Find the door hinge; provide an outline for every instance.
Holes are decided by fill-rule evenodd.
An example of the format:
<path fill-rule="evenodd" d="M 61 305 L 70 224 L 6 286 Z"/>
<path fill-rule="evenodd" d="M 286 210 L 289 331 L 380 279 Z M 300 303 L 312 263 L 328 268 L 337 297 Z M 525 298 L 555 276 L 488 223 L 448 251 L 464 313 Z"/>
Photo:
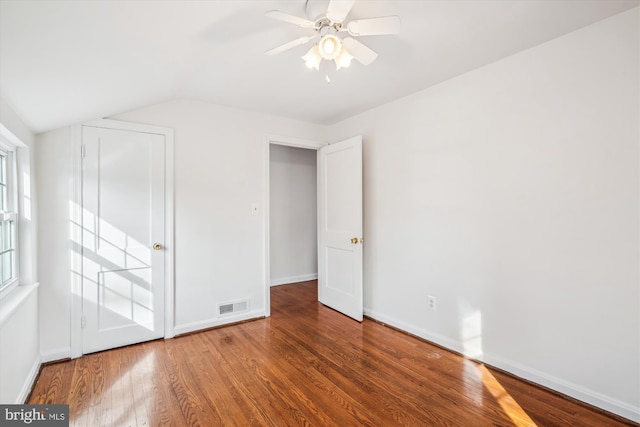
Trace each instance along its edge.
<path fill-rule="evenodd" d="M 81 328 L 85 328 L 86 326 L 86 315 L 82 315 L 81 318 Z"/>
<path fill-rule="evenodd" d="M 83 143 L 81 146 L 81 156 L 83 159 L 86 158 L 86 147 Z"/>

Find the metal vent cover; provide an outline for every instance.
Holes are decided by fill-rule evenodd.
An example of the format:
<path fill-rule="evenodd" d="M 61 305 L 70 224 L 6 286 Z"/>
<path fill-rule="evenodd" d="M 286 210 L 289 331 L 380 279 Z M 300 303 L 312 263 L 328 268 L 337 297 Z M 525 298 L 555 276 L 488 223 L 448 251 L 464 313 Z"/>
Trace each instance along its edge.
<path fill-rule="evenodd" d="M 248 300 L 241 301 L 232 303 L 224 303 L 218 305 L 218 312 L 219 316 L 229 315 L 230 314 L 247 311 L 249 307 Z"/>

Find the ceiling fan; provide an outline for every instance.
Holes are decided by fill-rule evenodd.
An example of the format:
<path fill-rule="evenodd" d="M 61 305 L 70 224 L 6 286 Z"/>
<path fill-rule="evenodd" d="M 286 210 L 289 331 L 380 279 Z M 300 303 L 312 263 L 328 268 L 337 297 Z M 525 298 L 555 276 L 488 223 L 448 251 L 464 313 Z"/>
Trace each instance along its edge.
<path fill-rule="evenodd" d="M 315 31 L 315 33 L 308 36 L 301 37 L 265 52 L 266 55 L 274 55 L 311 41 L 318 41 L 302 58 L 305 62 L 307 67 L 318 70 L 323 60 L 334 61 L 337 70 L 348 67 L 353 59 L 367 66 L 379 56 L 375 52 L 354 38 L 361 36 L 386 35 L 398 34 L 400 30 L 400 18 L 396 16 L 389 16 L 349 21 L 345 21 L 356 0 L 330 0 L 326 13 L 312 20 L 288 14 L 284 12 L 273 10 L 266 13 L 268 17 Z M 345 37 L 340 36 L 345 33 Z M 327 82 L 329 78 L 327 73 Z"/>

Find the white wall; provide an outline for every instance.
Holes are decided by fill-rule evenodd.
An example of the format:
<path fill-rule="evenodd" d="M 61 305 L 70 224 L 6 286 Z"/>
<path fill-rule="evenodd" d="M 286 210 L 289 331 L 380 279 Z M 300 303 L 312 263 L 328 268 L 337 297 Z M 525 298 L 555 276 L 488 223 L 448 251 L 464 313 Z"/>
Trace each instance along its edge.
<path fill-rule="evenodd" d="M 357 134 L 364 135 L 365 235 L 365 307 L 371 316 L 550 387 L 638 421 L 640 409 L 639 164 L 639 8 L 624 13 L 331 126 L 330 140 L 335 141 Z M 427 310 L 427 295 L 437 296 L 437 311 Z"/>
<path fill-rule="evenodd" d="M 28 147 L 33 148 L 35 140 L 35 136 L 28 127 L 9 105 L 5 103 L 1 98 L 0 100 L 0 122 Z"/>
<path fill-rule="evenodd" d="M 329 139 L 337 141 L 356 134 L 364 135 L 365 233 L 365 306 L 371 316 L 632 419 L 640 420 L 639 197 L 638 8 L 329 127 Z M 265 224 L 251 212 L 251 203 L 264 204 L 265 133 L 326 141 L 325 127 L 183 99 L 122 114 L 112 118 L 175 128 L 176 333 L 217 325 L 216 303 L 248 298 L 254 315 L 264 311 L 263 257 Z M 55 355 L 69 347 L 69 289 L 68 202 L 70 198 L 69 129 L 62 129 L 38 137 L 38 185 L 42 186 L 39 212 L 48 222 L 40 231 L 41 316 L 43 354 Z M 427 295 L 437 296 L 437 311 L 426 310 Z"/>
<path fill-rule="evenodd" d="M 38 266 L 40 281 L 40 298 L 47 303 L 40 305 L 41 350 L 44 361 L 58 360 L 70 357 L 70 323 L 71 281 L 72 277 L 71 264 L 70 215 L 73 179 L 72 172 L 71 129 L 67 127 L 42 134 L 36 137 L 38 149 L 36 159 L 38 174 L 39 202 L 39 217 L 44 219 L 39 231 L 39 243 Z"/>
<path fill-rule="evenodd" d="M 41 360 L 40 355 L 38 337 L 38 297 L 37 286 L 18 286 L 9 297 L 0 301 L 0 404 L 21 404 L 25 401 L 38 374 Z"/>
<path fill-rule="evenodd" d="M 270 144 L 270 231 L 270 267 L 271 285 L 293 283 L 317 278 L 317 193 L 316 187 L 317 175 L 317 151 L 313 150 L 280 145 Z"/>
<path fill-rule="evenodd" d="M 0 403 L 23 403 L 38 372 L 40 361 L 38 318 L 38 292 L 36 262 L 37 240 L 36 185 L 34 177 L 35 167 L 35 149 L 34 136 L 17 114 L 0 98 L 0 120 L 3 135 L 19 146 L 17 147 L 19 222 L 20 285 L 0 300 Z"/>
<path fill-rule="evenodd" d="M 243 317 L 252 317 L 263 314 L 265 309 L 264 272 L 265 225 L 260 214 L 252 215 L 252 204 L 257 202 L 261 210 L 266 196 L 264 152 L 267 148 L 265 134 L 275 134 L 306 139 L 326 140 L 326 128 L 288 119 L 195 101 L 178 100 L 111 117 L 116 119 L 175 128 L 175 166 L 176 334 L 235 320 L 231 318 L 219 319 L 216 314 L 216 304 L 248 299 L 251 312 Z"/>
<path fill-rule="evenodd" d="M 252 204 L 256 201 L 261 209 L 265 202 L 266 188 L 264 181 L 265 167 L 266 134 L 275 134 L 314 140 L 326 140 L 326 128 L 288 119 L 223 107 L 197 101 L 179 100 L 160 104 L 116 116 L 112 119 L 170 127 L 175 130 L 175 318 L 177 334 L 237 320 L 237 316 L 218 318 L 216 304 L 248 299 L 251 311 L 241 316 L 252 317 L 263 315 L 265 290 L 264 271 L 265 225 L 260 214 L 252 215 Z M 70 355 L 70 276 L 69 204 L 72 197 L 71 129 L 64 128 L 38 136 L 38 169 L 41 188 L 40 213 L 47 216 L 47 227 L 40 232 L 40 260 L 41 294 L 48 302 L 41 309 L 42 351 L 48 360 Z"/>

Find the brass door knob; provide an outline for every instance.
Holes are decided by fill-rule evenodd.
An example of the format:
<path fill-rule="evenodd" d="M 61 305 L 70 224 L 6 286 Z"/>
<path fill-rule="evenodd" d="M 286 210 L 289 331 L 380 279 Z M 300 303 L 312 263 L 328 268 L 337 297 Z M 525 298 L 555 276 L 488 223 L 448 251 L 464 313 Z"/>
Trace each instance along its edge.
<path fill-rule="evenodd" d="M 357 244 L 359 240 L 357 237 L 355 237 L 351 239 L 351 243 L 353 244 Z"/>
<path fill-rule="evenodd" d="M 152 247 L 153 247 L 154 250 L 159 250 L 163 249 L 163 248 L 162 244 L 158 243 L 154 243 Z"/>

